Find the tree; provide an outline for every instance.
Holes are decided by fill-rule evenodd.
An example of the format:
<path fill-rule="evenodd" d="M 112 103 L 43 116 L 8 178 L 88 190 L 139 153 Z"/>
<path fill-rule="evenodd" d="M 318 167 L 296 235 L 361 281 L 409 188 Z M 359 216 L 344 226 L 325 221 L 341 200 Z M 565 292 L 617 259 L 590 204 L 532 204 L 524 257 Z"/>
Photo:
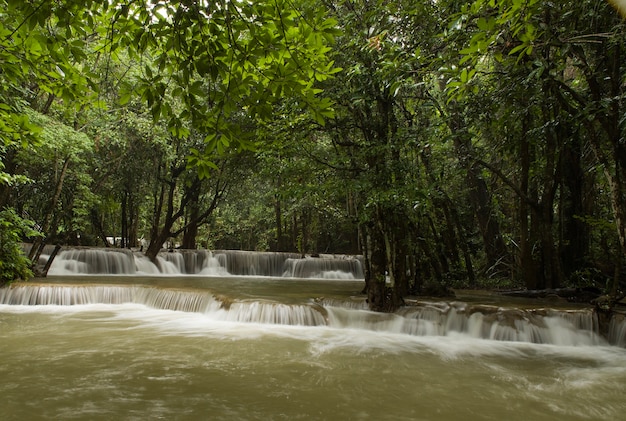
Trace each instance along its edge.
<path fill-rule="evenodd" d="M 160 182 L 155 184 L 152 199 L 153 209 L 150 233 L 150 242 L 145 253 L 148 257 L 156 261 L 156 257 L 165 242 L 184 233 L 183 242 L 183 248 L 196 248 L 195 240 L 198 228 L 208 222 L 210 217 L 226 193 L 232 180 L 229 169 L 233 161 L 223 158 L 218 160 L 212 159 L 213 170 L 202 177 L 196 172 L 194 167 L 189 167 L 187 159 L 190 153 L 190 145 L 188 141 L 183 143 L 178 138 L 172 138 L 170 159 L 162 159 L 157 170 L 157 178 Z"/>
<path fill-rule="evenodd" d="M 423 225 L 415 212 L 426 200 L 427 193 L 423 190 L 418 151 L 428 143 L 420 132 L 428 124 L 422 111 L 428 101 L 425 88 L 429 75 L 427 69 L 437 48 L 434 36 L 438 31 L 434 4 L 416 4 L 399 1 L 386 3 L 356 2 L 332 6 L 347 35 L 338 39 L 342 54 L 337 57 L 339 65 L 347 69 L 337 77 L 337 83 L 331 92 L 336 96 L 338 105 L 336 117 L 330 125 L 329 135 L 338 150 L 346 155 L 335 165 L 344 179 L 349 180 L 361 236 L 361 245 L 365 262 L 366 289 L 370 307 L 377 310 L 390 310 L 398 307 L 416 279 L 415 266 L 411 270 L 406 263 L 410 255 L 426 253 L 437 268 L 439 259 L 429 244 L 420 244 L 419 237 L 424 238 Z"/>
<path fill-rule="evenodd" d="M 8 209 L 0 211 L 0 257 L 0 287 L 17 279 L 26 280 L 32 276 L 31 265 L 31 261 L 22 252 L 19 243 L 23 237 L 35 237 L 39 234 L 32 228 L 32 224 L 20 217 L 12 210 Z"/>
<path fill-rule="evenodd" d="M 325 19 L 321 10 L 306 2 L 296 5 L 290 2 L 167 2 L 138 0 L 129 2 L 113 1 L 21 2 L 5 0 L 0 3 L 3 10 L 0 28 L 2 84 L 0 115 L 2 200 L 6 201 L 11 187 L 23 179 L 5 169 L 8 155 L 25 145 L 36 129 L 21 112 L 28 101 L 33 102 L 45 97 L 42 108 L 46 113 L 54 101 L 61 101 L 68 107 L 82 108 L 92 102 L 103 104 L 96 98 L 99 90 L 97 75 L 89 71 L 86 61 L 112 63 L 124 57 L 141 64 L 142 73 L 137 85 L 124 84 L 120 100 L 125 104 L 136 94 L 146 102 L 154 119 L 164 121 L 171 135 L 186 138 L 192 126 L 204 134 L 204 147 L 196 149 L 194 161 L 201 176 L 207 174 L 213 151 L 230 147 L 253 148 L 252 139 L 228 118 L 231 114 L 244 110 L 258 120 L 269 119 L 273 102 L 283 95 L 293 96 L 320 121 L 331 112 L 329 101 L 318 97 L 319 90 L 313 86 L 315 81 L 323 80 L 335 71 L 326 54 L 335 30 L 333 21 Z"/>
<path fill-rule="evenodd" d="M 624 203 L 621 182 L 620 146 L 616 139 L 624 133 L 620 121 L 623 88 L 617 81 L 623 79 L 623 68 L 618 63 L 624 41 L 622 34 L 623 22 L 607 3 L 595 1 L 555 4 L 535 1 L 517 2 L 504 0 L 495 2 L 478 1 L 461 8 L 455 28 L 470 38 L 466 48 L 462 49 L 457 74 L 448 84 L 449 93 L 457 100 L 466 94 L 475 101 L 474 92 L 495 87 L 500 103 L 494 104 L 476 133 L 485 136 L 484 127 L 493 127 L 493 115 L 508 116 L 509 124 L 497 126 L 496 138 L 505 139 L 505 146 L 515 151 L 513 168 L 520 166 L 517 175 L 507 171 L 499 163 L 476 160 L 499 178 L 519 197 L 520 253 L 522 269 L 528 288 L 547 288 L 559 286 L 567 276 L 583 268 L 590 227 L 583 222 L 590 220 L 583 193 L 594 179 L 585 176 L 584 167 L 596 167 L 596 161 L 604 168 L 613 206 L 613 215 L 621 245 L 620 261 L 624 251 L 622 218 Z M 593 22 L 592 27 L 578 25 L 581 20 Z M 595 153 L 593 158 L 583 152 L 590 148 Z"/>
<path fill-rule="evenodd" d="M 82 179 L 74 181 L 75 188 L 71 189 L 72 196 L 80 194 L 84 191 L 78 186 L 90 183 L 83 177 L 86 173 L 84 165 L 86 156 L 90 151 L 90 141 L 86 135 L 47 117 L 30 110 L 27 114 L 32 122 L 43 129 L 39 137 L 41 144 L 34 155 L 31 151 L 20 151 L 15 158 L 17 166 L 21 173 L 33 181 L 22 188 L 15 189 L 15 205 L 20 210 L 29 209 L 29 216 L 36 221 L 42 236 L 36 237 L 28 256 L 32 261 L 37 261 L 45 241 L 55 238 L 61 221 L 61 200 L 63 192 L 69 190 L 66 186 L 67 180 L 73 177 Z M 67 214 L 71 215 L 72 209 L 66 209 Z M 69 226 L 62 227 L 67 230 Z"/>

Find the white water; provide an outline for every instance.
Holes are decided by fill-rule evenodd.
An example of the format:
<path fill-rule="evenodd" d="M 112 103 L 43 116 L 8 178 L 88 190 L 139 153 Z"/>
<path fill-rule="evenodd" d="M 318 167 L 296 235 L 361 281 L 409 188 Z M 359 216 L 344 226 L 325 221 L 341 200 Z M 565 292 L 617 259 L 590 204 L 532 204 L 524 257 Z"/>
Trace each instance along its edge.
<path fill-rule="evenodd" d="M 359 282 L 301 281 L 235 278 L 114 278 L 93 279 L 116 284 L 69 284 L 70 278 L 51 279 L 61 284 L 21 284 L 0 290 L 0 416 L 2 420 L 41 419 L 122 419 L 371 420 L 590 420 L 621 419 L 626 409 L 622 393 L 626 385 L 626 350 L 599 339 L 594 316 L 585 310 L 522 310 L 504 305 L 478 305 L 460 302 L 422 302 L 391 315 L 368 312 L 356 293 Z M 623 330 L 623 320 L 615 320 L 615 331 Z M 176 282 L 186 285 L 176 288 L 167 287 Z"/>
<path fill-rule="evenodd" d="M 356 257 L 346 256 L 322 255 L 318 257 L 304 257 L 291 253 L 270 253 L 226 250 L 213 252 L 206 250 L 181 250 L 163 251 L 157 257 L 156 265 L 141 253 L 123 249 L 76 248 L 61 251 L 54 260 L 47 274 L 54 276 L 83 275 L 180 275 L 225 276 L 232 275 L 331 279 L 346 280 L 364 278 L 360 262 Z M 47 261 L 47 256 L 43 256 L 42 261 Z"/>
<path fill-rule="evenodd" d="M 339 419 L 386 420 L 587 420 L 620 419 L 626 409 L 622 393 L 626 384 L 626 355 L 622 349 L 603 346 L 562 346 L 480 340 L 465 336 L 416 336 L 368 330 L 339 328 L 327 326 L 309 327 L 209 320 L 204 314 L 152 309 L 136 304 L 91 304 L 75 306 L 0 306 L 0 351 L 3 357 L 0 367 L 0 412 L 4 419 L 191 419 L 245 420 L 290 419 L 322 420 Z"/>
<path fill-rule="evenodd" d="M 571 310 L 534 309 L 530 310 L 481 305 L 471 305 L 460 302 L 419 303 L 402 309 L 392 314 L 372 312 L 365 309 L 366 304 L 362 301 L 329 299 L 322 298 L 300 303 L 285 303 L 270 299 L 240 299 L 214 296 L 211 292 L 202 290 L 183 290 L 134 285 L 127 286 L 113 285 L 68 285 L 22 284 L 0 290 L 0 304 L 36 306 L 67 306 L 101 304 L 139 304 L 147 308 L 199 313 L 203 314 L 207 320 L 306 326 L 326 326 L 343 329 L 355 329 L 416 336 L 466 336 L 470 338 L 558 345 L 565 346 L 595 346 L 613 344 L 620 346 L 626 341 L 626 323 L 622 317 L 614 320 L 610 329 L 611 335 L 608 342 L 600 336 L 598 323 L 594 313 L 589 309 Z"/>

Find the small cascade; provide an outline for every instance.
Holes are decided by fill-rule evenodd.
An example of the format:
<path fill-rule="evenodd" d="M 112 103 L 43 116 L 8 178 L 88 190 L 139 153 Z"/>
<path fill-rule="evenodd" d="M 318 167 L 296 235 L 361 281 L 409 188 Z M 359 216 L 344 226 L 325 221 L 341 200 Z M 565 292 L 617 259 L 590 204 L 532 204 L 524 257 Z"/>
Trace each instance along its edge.
<path fill-rule="evenodd" d="M 341 279 L 360 279 L 364 278 L 361 262 L 358 259 L 345 257 L 339 258 L 333 257 L 322 256 L 313 258 L 311 257 L 294 259 L 290 258 L 285 261 L 285 270 L 282 276 L 297 278 Z"/>
<path fill-rule="evenodd" d="M 443 335 L 454 333 L 466 334 L 472 337 L 495 340 L 566 345 L 600 345 L 605 342 L 600 335 L 597 318 L 592 310 L 567 310 L 537 309 L 525 310 L 483 305 L 469 305 L 465 303 L 426 303 L 413 307 L 404 308 L 401 313 L 408 321 L 400 327 L 408 333 L 421 334 L 425 331 Z"/>
<path fill-rule="evenodd" d="M 332 255 L 320 255 L 320 257 L 303 257 L 299 254 L 293 253 L 271 252 L 256 252 L 232 250 L 214 251 L 217 258 L 230 274 L 241 276 L 264 276 L 298 278 L 307 278 L 349 280 L 364 278 L 361 262 L 355 257 L 342 255 L 338 256 Z"/>
<path fill-rule="evenodd" d="M 216 297 L 207 290 L 183 290 L 159 288 L 150 286 L 14 284 L 0 289 L 0 305 L 43 306 L 49 305 L 66 306 L 96 304 L 118 304 L 133 303 L 156 309 L 205 314 L 209 320 L 229 322 L 303 326 L 326 326 L 337 329 L 355 329 L 418 336 L 453 336 L 460 335 L 478 339 L 572 346 L 590 346 L 613 345 L 626 348 L 626 316 L 618 314 L 611 319 L 609 336 L 606 340 L 600 336 L 597 317 L 592 310 L 522 309 L 470 304 L 459 302 L 419 302 L 401 309 L 395 313 L 378 313 L 367 310 L 365 300 L 355 297 L 345 301 L 322 298 L 299 304 L 287 304 L 264 300 L 232 300 Z"/>
<path fill-rule="evenodd" d="M 240 276 L 261 276 L 282 277 L 285 270 L 284 267 L 286 259 L 299 258 L 299 254 L 292 253 L 270 252 L 255 252 L 235 250 L 222 250 L 214 252 L 230 274 Z"/>
<path fill-rule="evenodd" d="M 360 261 L 357 257 L 325 255 L 318 257 L 305 257 L 292 253 L 256 252 L 229 250 L 212 252 L 207 250 L 175 250 L 163 251 L 157 255 L 157 266 L 140 252 L 123 249 L 109 248 L 105 249 L 91 248 L 63 249 L 54 260 L 48 274 L 53 276 L 72 275 L 160 275 L 257 276 L 330 279 L 344 280 L 363 279 L 363 273 Z"/>
<path fill-rule="evenodd" d="M 322 297 L 315 299 L 315 302 L 324 307 L 334 307 L 350 309 L 355 310 L 369 310 L 368 304 L 365 297 L 350 297 L 350 299 L 344 300 L 329 298 Z"/>
<path fill-rule="evenodd" d="M 125 249 L 102 249 L 78 248 L 72 249 L 62 250 L 55 259 L 48 273 L 51 275 L 60 274 L 76 274 L 80 275 L 103 274 L 131 275 L 137 273 L 137 268 L 133 251 Z"/>
<path fill-rule="evenodd" d="M 186 269 L 185 260 L 182 253 L 170 252 L 161 253 L 157 256 L 158 264 L 160 269 L 163 274 L 187 274 Z"/>
<path fill-rule="evenodd" d="M 164 273 L 173 274 L 179 274 L 196 275 L 198 274 L 227 276 L 229 274 L 225 267 L 218 258 L 214 256 L 212 252 L 207 250 L 174 250 L 160 253 L 158 257 L 159 265 L 164 269 Z"/>
<path fill-rule="evenodd" d="M 77 248 L 73 249 L 62 250 L 55 259 L 48 273 L 53 276 L 68 275 L 185 275 L 211 275 L 228 276 L 229 274 L 221 263 L 209 250 L 189 250 L 163 251 L 157 257 L 158 265 L 156 265 L 142 253 L 124 249 Z"/>
<path fill-rule="evenodd" d="M 615 314 L 611 319 L 609 326 L 609 339 L 608 337 L 610 343 L 620 347 L 626 348 L 626 315 L 622 314 Z"/>
<path fill-rule="evenodd" d="M 143 304 L 152 308 L 192 312 L 204 311 L 211 307 L 215 307 L 215 301 L 210 294 L 136 286 L 67 286 L 45 285 L 20 285 L 0 289 L 0 304 L 40 306 L 52 305 L 65 306 L 99 304 L 119 304 L 132 303 Z"/>
<path fill-rule="evenodd" d="M 189 291 L 140 286 L 113 286 L 97 285 L 93 286 L 43 285 L 22 285 L 0 288 L 0 305 L 45 306 L 53 305 L 64 306 L 99 304 L 139 304 L 156 309 L 206 314 L 211 319 L 221 321 L 302 326 L 326 325 L 324 309 L 316 305 L 289 305 L 280 303 L 252 301 L 248 302 L 231 302 L 219 300 L 207 291 Z"/>
<path fill-rule="evenodd" d="M 589 346 L 606 345 L 607 341 L 600 336 L 597 318 L 592 310 L 566 310 L 540 309 L 526 310 L 452 302 L 426 303 L 405 307 L 393 314 L 358 310 L 359 306 L 358 302 L 350 301 L 346 305 L 325 307 L 328 314 L 328 325 L 332 327 L 365 329 L 420 336 L 444 336 L 463 335 L 480 339 L 574 346 Z M 613 319 L 612 332 L 607 343 L 626 348 L 626 321 L 622 319 Z M 325 305 L 333 303 L 326 300 L 321 300 Z"/>
<path fill-rule="evenodd" d="M 86 287 L 74 286 L 70 287 L 62 286 L 47 286 L 22 285 L 0 288 L 0 304 L 13 305 L 35 306 L 40 305 L 58 305 L 63 306 L 93 304 L 119 304 L 132 302 L 133 292 L 133 288 L 108 286 L 92 286 Z"/>
<path fill-rule="evenodd" d="M 228 309 L 222 313 L 220 319 L 227 321 L 247 323 L 277 324 L 284 325 L 315 326 L 326 325 L 326 321 L 321 309 L 310 305 L 289 305 L 269 302 L 249 301 L 244 302 L 235 302 L 230 305 Z"/>

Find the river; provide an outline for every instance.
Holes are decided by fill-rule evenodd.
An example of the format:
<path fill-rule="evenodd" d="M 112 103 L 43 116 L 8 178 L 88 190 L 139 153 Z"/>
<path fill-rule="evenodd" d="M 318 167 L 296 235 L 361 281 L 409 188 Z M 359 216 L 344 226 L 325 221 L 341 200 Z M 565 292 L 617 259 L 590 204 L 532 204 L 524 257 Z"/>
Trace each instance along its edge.
<path fill-rule="evenodd" d="M 519 336 L 512 340 L 494 340 L 477 333 L 468 315 L 465 328 L 454 328 L 452 314 L 470 314 L 466 307 L 479 298 L 469 296 L 461 302 L 419 304 L 430 311 L 414 326 L 415 316 L 401 315 L 380 316 L 362 309 L 359 293 L 362 282 L 242 277 L 108 277 L 55 277 L 0 290 L 0 420 L 46 419 L 107 420 L 113 419 L 318 420 L 594 420 L 621 419 L 626 410 L 623 392 L 626 388 L 626 349 L 606 343 L 591 331 L 578 330 L 566 321 L 574 318 L 553 317 L 542 311 L 545 338 L 554 343 L 531 343 Z M 483 297 L 492 310 L 480 303 L 482 326 L 498 324 L 488 314 L 507 314 L 507 305 L 497 298 Z"/>

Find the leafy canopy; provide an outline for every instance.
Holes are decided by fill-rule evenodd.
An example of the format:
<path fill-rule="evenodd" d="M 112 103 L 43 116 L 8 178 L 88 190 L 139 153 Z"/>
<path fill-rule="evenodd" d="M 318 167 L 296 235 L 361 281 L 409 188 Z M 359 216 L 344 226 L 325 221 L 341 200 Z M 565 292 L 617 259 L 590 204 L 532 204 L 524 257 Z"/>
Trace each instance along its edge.
<path fill-rule="evenodd" d="M 59 98 L 67 105 L 77 107 L 98 103 L 98 81 L 87 65 L 89 57 L 112 63 L 126 59 L 128 66 L 140 66 L 140 77 L 132 84 L 121 81 L 120 103 L 124 104 L 135 96 L 140 97 L 149 108 L 154 119 L 163 123 L 174 136 L 187 137 L 190 124 L 205 135 L 205 149 L 197 152 L 195 162 L 199 164 L 217 147 L 253 148 L 253 141 L 229 117 L 241 111 L 260 121 L 270 119 L 273 105 L 286 96 L 296 98 L 302 108 L 306 108 L 319 123 L 332 114 L 331 100 L 319 97 L 321 91 L 313 85 L 338 71 L 327 56 L 336 31 L 336 22 L 325 17 L 324 10 L 307 1 L 295 3 L 287 0 L 243 2 L 238 1 L 90 0 L 44 1 L 0 0 L 0 100 L 0 134 L 4 148 L 25 138 L 32 129 L 18 105 L 10 102 L 16 92 L 30 86 Z"/>

